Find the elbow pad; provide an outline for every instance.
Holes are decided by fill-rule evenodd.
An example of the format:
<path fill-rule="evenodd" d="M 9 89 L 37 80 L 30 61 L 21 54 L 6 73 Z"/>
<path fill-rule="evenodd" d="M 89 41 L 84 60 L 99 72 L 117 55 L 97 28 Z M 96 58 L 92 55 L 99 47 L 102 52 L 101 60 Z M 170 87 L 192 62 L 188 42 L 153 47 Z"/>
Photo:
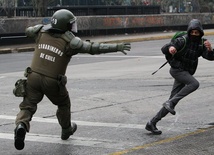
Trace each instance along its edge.
<path fill-rule="evenodd" d="M 39 31 L 40 31 L 43 26 L 44 25 L 40 24 L 32 27 L 28 27 L 25 31 L 26 36 L 31 37 L 35 37 Z"/>

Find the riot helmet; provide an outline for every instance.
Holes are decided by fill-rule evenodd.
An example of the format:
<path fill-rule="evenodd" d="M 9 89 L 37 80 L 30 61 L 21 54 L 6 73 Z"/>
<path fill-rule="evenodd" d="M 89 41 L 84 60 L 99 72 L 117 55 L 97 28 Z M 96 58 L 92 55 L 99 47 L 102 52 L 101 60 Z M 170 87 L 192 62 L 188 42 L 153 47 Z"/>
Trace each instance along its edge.
<path fill-rule="evenodd" d="M 66 31 L 71 31 L 77 33 L 77 29 L 76 18 L 73 14 L 73 13 L 68 10 L 64 9 L 59 9 L 61 10 L 56 11 L 53 15 L 51 19 L 51 29 L 53 29 L 59 31 L 65 32 Z"/>

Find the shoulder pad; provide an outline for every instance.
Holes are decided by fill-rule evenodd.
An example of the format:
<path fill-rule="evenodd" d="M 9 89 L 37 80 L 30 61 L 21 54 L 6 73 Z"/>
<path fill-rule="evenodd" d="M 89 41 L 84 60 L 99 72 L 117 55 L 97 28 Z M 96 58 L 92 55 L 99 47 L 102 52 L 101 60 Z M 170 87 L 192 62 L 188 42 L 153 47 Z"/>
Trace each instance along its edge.
<path fill-rule="evenodd" d="M 61 38 L 65 40 L 66 42 L 70 42 L 74 37 L 75 39 L 75 37 L 73 33 L 69 31 L 66 31 L 65 33 L 61 35 Z"/>
<path fill-rule="evenodd" d="M 29 37 L 35 37 L 38 32 L 40 31 L 43 26 L 42 24 L 38 24 L 40 25 L 31 26 L 33 27 L 28 27 L 25 32 L 25 34 Z"/>
<path fill-rule="evenodd" d="M 82 47 L 83 45 L 83 41 L 78 37 L 74 37 L 70 42 L 70 47 L 73 49 L 78 49 Z"/>

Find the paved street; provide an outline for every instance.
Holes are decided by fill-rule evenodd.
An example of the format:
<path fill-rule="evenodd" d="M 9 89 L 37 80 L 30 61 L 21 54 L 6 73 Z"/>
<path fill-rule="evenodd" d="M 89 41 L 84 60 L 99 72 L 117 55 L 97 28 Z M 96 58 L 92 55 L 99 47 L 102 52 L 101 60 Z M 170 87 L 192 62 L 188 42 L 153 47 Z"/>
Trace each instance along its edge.
<path fill-rule="evenodd" d="M 169 40 L 165 39 L 163 40 L 145 41 L 132 43 L 132 50 L 126 55 L 119 53 L 98 55 L 94 56 L 86 55 L 78 55 L 73 57 L 67 71 L 68 81 L 67 87 L 70 94 L 72 105 L 72 121 L 76 122 L 78 126 L 77 132 L 67 141 L 61 141 L 60 136 L 61 130 L 55 117 L 56 107 L 49 102 L 46 97 L 39 105 L 38 109 L 31 123 L 31 130 L 26 137 L 25 148 L 20 151 L 16 150 L 13 145 L 13 133 L 15 117 L 19 110 L 18 106 L 22 99 L 13 96 L 12 91 L 16 80 L 23 77 L 23 70 L 30 65 L 30 60 L 32 56 L 32 52 L 4 54 L 0 54 L 0 96 L 1 100 L 0 109 L 0 140 L 1 144 L 0 149 L 0 154 L 11 155 L 41 155 L 45 154 L 50 155 L 86 155 L 90 154 L 99 155 L 104 155 L 109 154 L 116 155 L 125 154 L 136 155 L 141 154 L 145 155 L 150 154 L 154 155 L 167 154 L 181 155 L 185 154 L 192 155 L 210 155 L 214 154 L 213 145 L 213 123 L 214 125 L 213 114 L 214 106 L 213 102 L 214 82 L 213 62 L 200 59 L 198 71 L 194 76 L 200 81 L 200 88 L 181 101 L 175 109 L 177 113 L 175 116 L 168 114 L 157 126 L 163 131 L 162 135 L 154 136 L 144 129 L 147 122 L 160 108 L 163 102 L 167 100 L 172 86 L 173 81 L 168 72 L 169 68 L 168 64 L 154 75 L 150 75 L 166 61 L 160 51 L 160 47 Z M 214 46 L 213 36 L 206 37 L 211 40 Z"/>

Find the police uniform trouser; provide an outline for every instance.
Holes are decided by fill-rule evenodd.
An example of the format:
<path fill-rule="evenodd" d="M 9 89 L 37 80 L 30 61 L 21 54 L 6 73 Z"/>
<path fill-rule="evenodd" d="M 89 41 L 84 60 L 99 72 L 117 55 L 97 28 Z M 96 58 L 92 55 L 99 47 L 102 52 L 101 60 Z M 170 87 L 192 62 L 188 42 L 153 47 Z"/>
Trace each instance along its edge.
<path fill-rule="evenodd" d="M 65 86 L 59 86 L 59 83 L 57 79 L 52 78 L 33 72 L 32 73 L 28 75 L 26 90 L 27 94 L 19 105 L 20 111 L 17 115 L 16 121 L 16 125 L 22 122 L 26 125 L 28 133 L 30 129 L 30 125 L 29 123 L 30 121 L 37 109 L 37 105 L 43 98 L 45 94 L 47 97 L 53 104 L 58 106 L 58 108 L 56 114 L 59 123 L 63 129 L 67 129 L 70 126 L 71 122 L 70 106 L 71 106 L 68 92 Z M 50 109 L 45 109 L 43 110 L 47 111 Z"/>

